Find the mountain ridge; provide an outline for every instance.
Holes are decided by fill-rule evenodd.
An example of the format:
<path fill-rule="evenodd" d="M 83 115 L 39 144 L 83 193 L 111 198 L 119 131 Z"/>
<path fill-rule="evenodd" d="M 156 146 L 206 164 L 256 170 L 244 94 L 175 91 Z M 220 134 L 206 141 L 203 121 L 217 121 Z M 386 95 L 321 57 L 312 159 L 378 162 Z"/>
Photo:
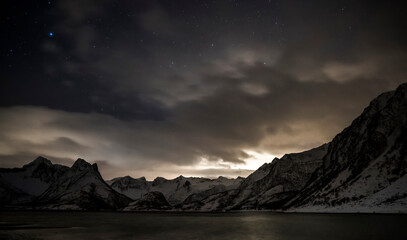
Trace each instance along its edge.
<path fill-rule="evenodd" d="M 395 90 L 381 94 L 373 100 L 351 124 L 333 138 L 330 142 L 315 148 L 298 153 L 290 153 L 264 164 L 246 178 L 229 179 L 222 177 L 214 179 L 179 176 L 169 180 L 159 176 L 152 181 L 147 181 L 144 177 L 134 178 L 127 176 L 105 181 L 99 172 L 97 164 L 91 164 L 80 158 L 70 167 L 54 164 L 41 156 L 20 168 L 0 169 L 0 206 L 14 206 L 31 207 L 36 209 L 89 210 L 107 209 L 133 211 L 157 210 L 192 211 L 269 210 L 295 212 L 376 212 L 407 213 L 407 83 L 403 83 Z"/>

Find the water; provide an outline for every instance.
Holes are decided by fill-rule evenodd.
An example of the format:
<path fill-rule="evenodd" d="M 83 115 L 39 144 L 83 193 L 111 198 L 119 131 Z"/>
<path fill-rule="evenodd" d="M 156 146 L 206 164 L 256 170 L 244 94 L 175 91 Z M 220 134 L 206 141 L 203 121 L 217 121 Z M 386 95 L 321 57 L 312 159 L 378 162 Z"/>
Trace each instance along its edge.
<path fill-rule="evenodd" d="M 407 240 L 407 215 L 380 215 L 358 214 L 285 214 L 248 212 L 242 213 L 137 213 L 115 212 L 0 212 L 0 239 L 136 239 L 167 240 L 178 239 L 191 240 L 195 239 L 210 240 L 220 239 L 233 240 L 261 239 L 280 240 L 308 239 L 312 240 L 327 239 L 332 240 L 341 239 L 390 239 L 395 240 L 400 239 Z"/>

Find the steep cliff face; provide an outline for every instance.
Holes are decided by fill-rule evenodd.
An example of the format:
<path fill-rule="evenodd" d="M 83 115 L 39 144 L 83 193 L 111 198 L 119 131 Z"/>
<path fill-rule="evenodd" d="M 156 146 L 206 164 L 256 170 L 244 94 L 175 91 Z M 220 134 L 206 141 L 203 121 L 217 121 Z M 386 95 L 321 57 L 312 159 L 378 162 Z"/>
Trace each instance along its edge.
<path fill-rule="evenodd" d="M 407 179 L 406 175 L 407 169 L 407 84 L 402 84 L 394 91 L 382 94 L 372 101 L 359 117 L 354 120 L 351 125 L 336 136 L 330 144 L 328 151 L 323 160 L 323 165 L 314 173 L 312 178 L 304 189 L 293 200 L 286 204 L 287 208 L 297 209 L 299 211 L 348 211 L 352 212 L 359 211 L 398 211 L 407 210 Z"/>
<path fill-rule="evenodd" d="M 42 209 L 69 209 L 76 210 L 81 209 L 85 210 L 96 209 L 113 209 L 122 208 L 128 205 L 132 201 L 129 198 L 113 190 L 109 185 L 105 183 L 99 172 L 96 164 L 91 165 L 82 159 L 78 159 L 71 168 L 66 171 L 63 175 L 50 185 L 44 193 L 35 200 L 35 205 Z"/>

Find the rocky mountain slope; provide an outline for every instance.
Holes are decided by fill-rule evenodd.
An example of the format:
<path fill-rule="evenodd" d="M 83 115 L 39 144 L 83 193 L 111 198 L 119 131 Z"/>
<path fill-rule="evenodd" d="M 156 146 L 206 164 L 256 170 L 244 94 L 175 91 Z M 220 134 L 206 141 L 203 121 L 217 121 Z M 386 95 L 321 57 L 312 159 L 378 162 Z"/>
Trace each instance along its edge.
<path fill-rule="evenodd" d="M 271 163 L 265 164 L 246 178 L 237 189 L 218 191 L 207 191 L 192 195 L 185 200 L 182 206 L 183 210 L 201 211 L 220 210 L 269 209 L 281 207 L 286 202 L 296 195 L 305 185 L 315 170 L 322 165 L 322 157 L 326 154 L 328 145 L 325 144 L 320 147 L 303 152 L 284 155 L 281 159 L 275 158 Z"/>
<path fill-rule="evenodd" d="M 328 145 L 325 144 L 321 146 L 301 153 L 286 154 L 280 159 L 276 158 L 270 163 L 263 166 L 248 177 L 237 190 L 239 190 L 229 208 L 234 209 L 279 208 L 288 200 L 296 195 L 305 185 L 315 170 L 322 165 L 322 157 L 326 154 Z"/>
<path fill-rule="evenodd" d="M 312 178 L 305 187 L 294 199 L 287 203 L 285 207 L 295 211 L 320 211 L 343 212 L 370 212 L 374 211 L 389 212 L 407 212 L 407 206 L 407 84 L 403 84 L 394 91 L 385 93 L 373 100 L 360 116 L 353 121 L 351 125 L 336 136 L 330 144 L 328 151 L 323 160 L 323 165 L 314 173 Z"/>

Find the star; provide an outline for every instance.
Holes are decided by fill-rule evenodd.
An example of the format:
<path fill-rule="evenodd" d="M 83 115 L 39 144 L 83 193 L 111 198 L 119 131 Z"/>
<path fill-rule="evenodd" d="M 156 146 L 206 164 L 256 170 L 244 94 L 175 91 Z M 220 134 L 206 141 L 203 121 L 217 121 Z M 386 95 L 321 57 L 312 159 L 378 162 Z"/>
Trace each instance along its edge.
<path fill-rule="evenodd" d="M 49 32 L 49 36 L 52 37 L 53 36 L 53 32 Z"/>

